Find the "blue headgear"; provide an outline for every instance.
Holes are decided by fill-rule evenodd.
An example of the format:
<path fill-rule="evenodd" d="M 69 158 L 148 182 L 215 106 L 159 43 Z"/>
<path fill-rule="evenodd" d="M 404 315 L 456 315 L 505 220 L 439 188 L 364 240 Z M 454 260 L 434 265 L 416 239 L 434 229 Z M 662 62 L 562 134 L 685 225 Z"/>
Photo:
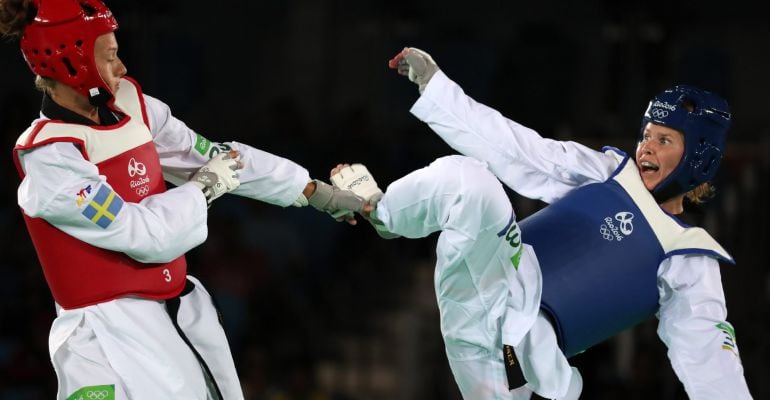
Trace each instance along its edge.
<path fill-rule="evenodd" d="M 664 201 L 680 194 L 688 192 L 702 183 L 710 180 L 715 176 L 725 149 L 726 135 L 730 126 L 731 116 L 727 102 L 716 94 L 687 85 L 678 85 L 659 94 L 650 101 L 643 118 L 640 139 L 648 122 L 672 128 L 684 134 L 685 144 L 683 156 L 675 169 L 653 189 L 653 195 L 659 201 Z M 688 111 L 684 104 L 692 105 L 692 111 Z"/>

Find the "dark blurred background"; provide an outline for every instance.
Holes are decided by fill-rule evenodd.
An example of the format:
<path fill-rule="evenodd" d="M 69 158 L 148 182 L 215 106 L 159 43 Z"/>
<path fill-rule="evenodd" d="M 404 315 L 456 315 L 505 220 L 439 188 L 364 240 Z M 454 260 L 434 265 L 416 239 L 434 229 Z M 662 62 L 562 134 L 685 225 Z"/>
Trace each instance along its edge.
<path fill-rule="evenodd" d="M 632 152 L 642 113 L 650 96 L 675 83 L 692 83 L 721 94 L 729 100 L 735 118 L 728 149 L 717 183 L 718 197 L 706 205 L 687 211 L 731 252 L 738 264 L 721 269 L 731 323 L 735 326 L 747 381 L 755 399 L 770 399 L 770 338 L 770 273 L 768 269 L 768 173 L 770 169 L 770 122 L 767 115 L 770 62 L 770 27 L 764 14 L 748 2 L 621 2 L 602 0 L 578 2 L 448 1 L 428 2 L 288 0 L 280 1 L 108 0 L 119 21 L 120 56 L 146 92 L 168 103 L 175 115 L 204 136 L 217 141 L 238 140 L 296 161 L 320 179 L 338 162 L 365 162 L 382 186 L 452 150 L 407 111 L 418 96 L 416 86 L 387 69 L 386 61 L 406 45 L 425 49 L 470 95 L 548 137 L 579 141 L 597 149 L 608 143 Z M 209 241 L 189 253 L 190 272 L 203 280 L 218 301 L 248 400 L 460 399 L 443 351 L 432 281 L 436 235 L 422 240 L 380 240 L 366 224 L 350 228 L 310 209 L 281 209 L 244 198 L 219 199 L 209 213 Z M 57 384 L 48 358 L 47 337 L 55 310 L 16 203 L 17 174 L 10 155 L 15 139 L 38 113 L 40 98 L 16 42 L 0 43 L 0 127 L 5 151 L 0 210 L 0 399 L 51 399 Z M 651 320 L 571 360 L 585 376 L 584 399 L 686 399 Z M 509 194 L 521 218 L 543 205 Z"/>

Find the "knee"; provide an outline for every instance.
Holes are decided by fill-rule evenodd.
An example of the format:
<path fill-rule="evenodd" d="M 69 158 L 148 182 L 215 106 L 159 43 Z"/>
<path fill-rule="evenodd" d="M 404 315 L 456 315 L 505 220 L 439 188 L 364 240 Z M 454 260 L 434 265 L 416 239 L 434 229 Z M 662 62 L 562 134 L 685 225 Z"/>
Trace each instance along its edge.
<path fill-rule="evenodd" d="M 466 233 L 486 229 L 494 224 L 507 223 L 511 215 L 511 205 L 501 185 L 494 175 L 486 168 L 486 164 L 472 158 L 460 156 L 446 156 L 438 159 L 426 167 L 411 173 L 389 185 L 380 205 L 390 211 L 391 223 L 401 225 L 401 221 L 420 219 L 424 221 L 424 229 L 442 230 L 449 227 L 462 228 Z"/>
<path fill-rule="evenodd" d="M 459 156 L 449 156 L 436 161 L 444 171 L 441 175 L 457 196 L 456 204 L 462 204 L 462 213 L 472 213 L 490 221 L 505 220 L 509 219 L 511 214 L 511 204 L 503 187 L 497 178 L 487 167 L 486 163 L 469 157 Z"/>
<path fill-rule="evenodd" d="M 504 193 L 501 185 L 495 176 L 489 170 L 486 163 L 470 157 L 455 155 L 438 158 L 427 168 L 433 171 L 431 175 L 442 181 L 441 183 L 455 189 L 456 192 L 467 197 L 477 197 L 482 198 L 492 196 L 497 196 Z"/>

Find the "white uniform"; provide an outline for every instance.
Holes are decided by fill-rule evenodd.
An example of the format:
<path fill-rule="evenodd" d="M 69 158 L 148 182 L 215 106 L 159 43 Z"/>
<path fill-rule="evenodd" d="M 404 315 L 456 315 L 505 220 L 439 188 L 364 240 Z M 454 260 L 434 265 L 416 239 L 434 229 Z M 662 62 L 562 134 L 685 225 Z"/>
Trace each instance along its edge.
<path fill-rule="evenodd" d="M 413 106 L 412 113 L 426 123 L 453 148 L 463 154 L 485 162 L 490 171 L 505 184 L 522 195 L 551 203 L 574 189 L 592 183 L 606 181 L 619 164 L 615 158 L 573 142 L 561 142 L 542 138 L 537 133 L 502 116 L 499 112 L 476 102 L 440 71 L 434 75 L 421 97 Z M 726 308 L 718 261 L 705 255 L 675 255 L 664 260 L 658 267 L 658 283 L 660 302 L 658 335 L 669 349 L 668 355 L 674 370 L 691 399 L 750 399 L 732 327 L 726 320 Z M 466 399 L 502 399 L 529 398 L 522 393 L 500 394 L 475 396 L 465 388 L 466 382 L 477 383 L 494 373 L 488 369 L 458 368 L 452 360 L 453 343 L 446 339 L 448 334 L 462 326 L 473 337 L 502 337 L 506 344 L 516 345 L 516 352 L 523 365 L 529 387 L 545 397 L 559 397 L 568 392 L 571 373 L 563 356 L 559 357 L 553 329 L 545 318 L 539 317 L 533 326 L 527 317 L 520 324 L 532 329 L 520 342 L 506 341 L 506 328 L 511 321 L 506 318 L 502 329 L 487 322 L 488 318 L 451 315 L 442 310 L 442 326 L 452 369 Z M 393 203 L 429 206 L 433 203 L 418 198 L 423 186 L 431 187 L 428 180 L 438 178 L 435 173 L 431 179 L 415 179 L 408 175 L 390 186 L 378 209 L 378 215 L 392 232 L 416 230 L 408 224 L 418 225 L 423 221 L 398 218 L 401 209 Z M 453 301 L 440 283 L 472 288 L 478 292 L 494 293 L 453 269 L 441 267 L 447 251 L 439 242 L 436 278 L 439 304 Z M 474 263 L 461 246 L 449 249 L 450 260 L 465 260 L 469 271 L 500 267 Z M 540 271 L 535 257 L 522 257 L 518 272 L 531 269 Z M 519 287 L 511 286 L 510 297 L 514 302 L 528 296 L 527 292 L 517 293 Z M 523 286 L 533 292 L 538 281 L 526 279 Z M 478 207 L 471 205 L 465 216 L 482 215 Z M 454 206 L 459 214 L 465 207 L 461 197 Z M 492 367 L 498 375 L 504 374 L 501 361 Z M 499 315 L 495 308 L 488 308 L 491 316 Z M 410 214 L 419 215 L 426 212 L 414 210 Z M 490 361 L 496 354 L 490 349 Z M 505 379 L 500 379 L 499 385 L 505 385 Z"/>
<path fill-rule="evenodd" d="M 84 218 L 75 200 L 75 194 L 85 187 L 103 185 L 106 178 L 70 143 L 51 143 L 25 153 L 19 158 L 26 174 L 18 190 L 19 204 L 27 215 L 44 219 L 57 228 L 82 241 L 98 247 L 124 253 L 141 263 L 159 263 L 173 260 L 204 241 L 207 235 L 207 206 L 201 191 L 192 184 L 182 184 L 190 174 L 206 163 L 214 152 L 227 149 L 228 145 L 241 152 L 245 166 L 240 172 L 241 186 L 232 193 L 283 206 L 293 205 L 310 179 L 307 171 L 293 162 L 239 143 L 220 144 L 207 142 L 171 114 L 169 108 L 157 99 L 143 95 L 151 132 L 166 178 L 181 185 L 164 193 L 146 197 L 139 203 L 126 203 L 109 226 L 103 228 Z M 115 399 L 212 399 L 202 368 L 194 354 L 176 331 L 163 302 L 133 297 L 124 297 L 112 301 L 67 311 L 57 305 L 57 317 L 52 326 L 49 342 L 50 355 L 59 379 L 58 399 L 87 394 L 77 392 L 84 387 L 93 387 L 90 391 L 106 390 L 103 385 L 114 385 Z M 226 338 L 208 293 L 196 278 L 188 277 L 196 288 L 181 297 L 177 319 L 178 325 L 203 358 L 215 379 L 224 399 L 242 399 L 243 395 Z M 96 195 L 94 190 L 90 195 L 85 201 Z"/>
<path fill-rule="evenodd" d="M 539 315 L 542 281 L 540 268 L 531 246 L 521 243 L 519 231 L 511 205 L 500 183 L 482 161 L 462 156 L 448 156 L 437 160 L 427 167 L 413 172 L 389 185 L 376 210 L 376 217 L 382 221 L 388 231 L 410 238 L 420 238 L 441 230 L 437 246 L 437 261 L 434 282 L 440 313 L 441 329 L 450 366 L 465 399 L 529 399 L 533 389 L 553 397 L 565 396 L 571 380 L 572 371 L 557 346 L 555 333 L 542 329 L 543 317 Z M 510 391 L 503 361 L 503 344 L 514 346 L 519 360 L 526 360 L 520 355 L 519 346 L 542 346 L 542 342 L 550 343 L 541 354 L 549 353 L 561 363 L 547 362 L 547 368 L 558 373 L 536 386 Z M 537 341 L 525 340 L 534 325 L 544 332 Z"/>

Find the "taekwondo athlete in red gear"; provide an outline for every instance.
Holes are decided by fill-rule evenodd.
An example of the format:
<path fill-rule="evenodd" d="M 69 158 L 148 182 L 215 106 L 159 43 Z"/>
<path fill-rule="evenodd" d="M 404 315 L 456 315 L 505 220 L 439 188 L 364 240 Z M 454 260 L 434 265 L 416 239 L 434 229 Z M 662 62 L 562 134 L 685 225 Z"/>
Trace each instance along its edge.
<path fill-rule="evenodd" d="M 674 216 L 681 213 L 684 195 L 696 199 L 718 170 L 731 118 L 726 102 L 717 95 L 690 86 L 676 86 L 653 97 L 644 115 L 635 159 L 611 147 L 598 152 L 576 143 L 549 140 L 470 98 L 438 68 L 428 53 L 407 47 L 390 64 L 418 85 L 421 96 L 410 110 L 463 156 L 447 156 L 390 184 L 384 194 L 359 182 L 375 182 L 363 166 L 337 166 L 331 181 L 377 203 L 366 208 L 363 215 L 381 232 L 413 238 L 441 230 L 437 249 L 436 290 L 448 360 L 464 399 L 577 399 L 582 389 L 582 378 L 566 359 L 656 314 L 659 320 L 658 335 L 668 348 L 671 365 L 691 399 L 751 399 L 744 377 L 733 326 L 728 321 L 718 261 L 734 262 L 727 252 L 702 229 L 686 226 Z M 497 179 L 524 196 L 545 201 L 549 206 L 517 224 L 503 189 L 489 181 Z M 539 312 L 526 306 L 532 302 L 543 302 Z"/>
<path fill-rule="evenodd" d="M 184 254 L 207 239 L 207 209 L 218 196 L 231 193 L 285 207 L 309 205 L 342 218 L 363 204 L 359 197 L 310 178 L 306 170 L 291 161 L 237 142 L 213 143 L 174 117 L 165 103 L 142 92 L 137 82 L 126 76 L 114 32 L 119 25 L 109 9 L 100 0 L 0 0 L 0 33 L 20 37 L 22 53 L 44 93 L 40 117 L 17 139 L 13 157 L 22 179 L 17 197 L 47 281 L 56 302 L 57 315 L 50 333 L 49 351 L 59 382 L 58 399 L 69 399 L 95 392 L 113 399 L 243 399 L 243 395 L 227 341 L 208 292 L 198 279 L 188 275 Z M 178 186 L 167 190 L 164 179 Z"/>

